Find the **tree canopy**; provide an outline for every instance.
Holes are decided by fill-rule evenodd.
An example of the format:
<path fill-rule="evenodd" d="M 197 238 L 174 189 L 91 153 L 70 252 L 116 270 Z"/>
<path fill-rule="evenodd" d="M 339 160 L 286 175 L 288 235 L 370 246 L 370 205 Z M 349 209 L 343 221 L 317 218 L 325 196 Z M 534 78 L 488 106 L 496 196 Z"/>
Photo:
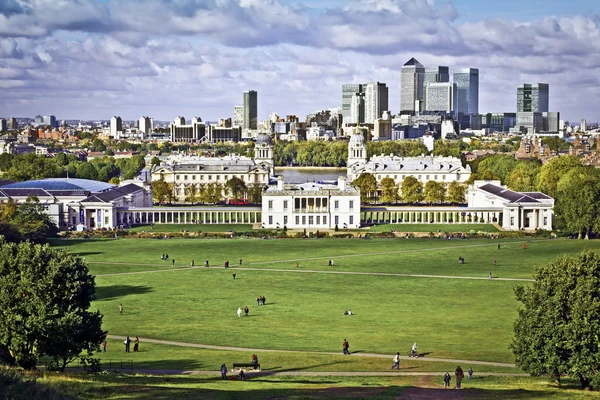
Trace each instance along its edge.
<path fill-rule="evenodd" d="M 538 190 L 552 197 L 556 197 L 557 187 L 559 181 L 569 170 L 582 165 L 580 160 L 575 156 L 562 156 L 553 158 L 547 163 L 543 165 L 539 173 Z"/>
<path fill-rule="evenodd" d="M 425 202 L 433 204 L 440 204 L 444 202 L 446 198 L 446 188 L 444 183 L 430 180 L 425 185 L 423 198 Z"/>
<path fill-rule="evenodd" d="M 598 333 L 600 329 L 600 254 L 593 252 L 583 252 L 576 256 L 564 257 L 542 267 L 537 268 L 534 275 L 535 281 L 532 286 L 517 285 L 514 289 L 517 299 L 523 305 L 518 311 L 518 316 L 514 325 L 514 337 L 510 345 L 518 366 L 532 375 L 552 374 L 557 380 L 563 373 L 579 378 L 582 386 L 600 388 L 600 341 Z"/>
<path fill-rule="evenodd" d="M 88 272 L 88 268 L 79 257 L 70 256 L 65 250 L 55 250 L 46 245 L 36 245 L 29 242 L 7 243 L 0 237 L 0 359 L 12 365 L 18 365 L 26 369 L 34 369 L 38 360 L 44 356 L 52 358 L 54 366 L 62 370 L 74 359 L 81 358 L 85 363 L 90 363 L 94 352 L 98 350 L 106 335 L 101 329 L 102 316 L 98 311 L 92 312 L 88 310 L 95 295 L 95 279 Z"/>
<path fill-rule="evenodd" d="M 236 177 L 232 177 L 226 181 L 225 186 L 227 193 L 231 195 L 235 202 L 236 201 L 244 196 L 248 189 L 246 185 L 242 179 Z"/>
<path fill-rule="evenodd" d="M 447 202 L 451 203 L 466 204 L 466 193 L 467 187 L 455 181 L 453 181 L 448 184 L 446 200 Z"/>
<path fill-rule="evenodd" d="M 385 203 L 396 203 L 399 198 L 399 187 L 392 178 L 383 178 L 380 183 L 382 192 L 381 201 Z"/>
<path fill-rule="evenodd" d="M 367 203 L 372 196 L 372 195 L 377 193 L 377 181 L 374 175 L 369 173 L 364 172 L 359 175 L 352 183 L 352 185 L 360 189 L 360 193 L 361 203 Z"/>
<path fill-rule="evenodd" d="M 423 190 L 423 186 L 421 182 L 412 176 L 408 176 L 402 181 L 401 188 L 402 196 L 402 200 L 407 203 L 417 203 L 421 202 L 424 198 Z"/>
<path fill-rule="evenodd" d="M 30 241 L 36 243 L 42 243 L 46 241 L 48 237 L 55 236 L 58 231 L 56 224 L 50 218 L 46 213 L 44 207 L 35 196 L 31 196 L 22 204 L 18 205 L 10 201 L 0 205 L 0 224 L 2 235 L 4 235 L 8 241 Z"/>

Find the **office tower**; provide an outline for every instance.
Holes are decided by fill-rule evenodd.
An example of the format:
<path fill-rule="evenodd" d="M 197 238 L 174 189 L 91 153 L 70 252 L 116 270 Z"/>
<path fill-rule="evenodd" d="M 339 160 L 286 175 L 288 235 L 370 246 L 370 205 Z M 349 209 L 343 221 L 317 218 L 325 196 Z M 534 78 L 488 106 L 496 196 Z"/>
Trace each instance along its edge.
<path fill-rule="evenodd" d="M 351 109 L 352 99 L 355 94 L 359 93 L 363 93 L 363 87 L 366 85 L 360 84 L 342 84 L 342 110 L 343 122 L 350 122 L 351 116 Z"/>
<path fill-rule="evenodd" d="M 439 66 L 437 67 L 433 67 L 425 68 L 424 81 L 423 85 L 424 87 L 424 103 L 422 109 L 428 111 L 438 111 L 431 109 L 427 106 L 427 90 L 428 84 L 433 83 L 444 83 L 450 81 L 449 76 L 449 68 L 445 66 Z"/>
<path fill-rule="evenodd" d="M 421 110 L 421 102 L 423 101 L 424 93 L 424 81 L 425 69 L 421 63 L 414 58 L 412 58 L 407 62 L 405 63 L 401 70 L 401 111 L 408 111 L 417 112 Z"/>
<path fill-rule="evenodd" d="M 10 130 L 14 130 L 18 129 L 18 123 L 16 118 L 14 117 L 10 117 L 8 121 L 8 129 Z"/>
<path fill-rule="evenodd" d="M 453 84 L 449 82 L 441 82 L 439 83 L 431 82 L 427 84 L 425 104 L 426 104 L 426 111 L 444 111 L 448 113 L 452 112 L 453 88 Z"/>
<path fill-rule="evenodd" d="M 257 91 L 252 90 L 244 92 L 243 97 L 243 112 L 244 117 L 243 128 L 246 129 L 255 130 L 258 128 L 257 119 Z"/>
<path fill-rule="evenodd" d="M 381 117 L 384 111 L 388 111 L 388 89 L 385 83 L 376 82 L 370 83 L 365 86 L 365 97 L 364 106 L 365 110 L 364 115 L 365 123 L 372 124 Z"/>
<path fill-rule="evenodd" d="M 153 122 L 152 118 L 146 116 L 142 116 L 139 120 L 138 123 L 138 127 L 140 132 L 144 135 L 151 133 L 153 129 Z"/>
<path fill-rule="evenodd" d="M 543 121 L 543 130 L 547 132 L 558 132 L 559 130 L 560 113 L 558 112 L 544 112 L 542 113 Z"/>
<path fill-rule="evenodd" d="M 57 123 L 56 118 L 54 115 L 50 115 L 48 116 L 43 116 L 42 119 L 41 124 L 46 126 L 50 126 L 54 128 L 58 126 Z"/>
<path fill-rule="evenodd" d="M 587 121 L 584 119 L 582 119 L 580 125 L 580 131 L 582 132 L 586 132 L 587 130 Z"/>
<path fill-rule="evenodd" d="M 344 121 L 348 123 L 353 123 L 357 124 L 364 123 L 365 119 L 365 114 L 364 116 L 365 108 L 365 100 L 364 93 L 356 93 L 351 97 L 350 115 L 348 118 L 344 118 Z"/>
<path fill-rule="evenodd" d="M 470 68 L 456 70 L 453 75 L 454 91 L 454 98 L 453 105 L 455 113 L 478 114 L 479 86 L 479 69 Z"/>
<path fill-rule="evenodd" d="M 110 124 L 110 135 L 115 139 L 119 139 L 121 134 L 123 130 L 122 125 L 122 121 L 121 117 L 117 116 L 113 116 L 111 119 Z"/>
<path fill-rule="evenodd" d="M 536 84 L 523 84 L 517 87 L 517 112 L 541 112 L 539 113 L 549 112 L 549 85 L 544 83 L 538 83 Z"/>
<path fill-rule="evenodd" d="M 243 126 L 244 118 L 244 109 L 243 105 L 237 105 L 239 106 L 234 106 L 234 111 L 233 126 L 237 126 L 241 127 Z"/>
<path fill-rule="evenodd" d="M 0 132 L 4 132 L 8 130 L 8 123 L 6 119 L 0 119 Z"/>

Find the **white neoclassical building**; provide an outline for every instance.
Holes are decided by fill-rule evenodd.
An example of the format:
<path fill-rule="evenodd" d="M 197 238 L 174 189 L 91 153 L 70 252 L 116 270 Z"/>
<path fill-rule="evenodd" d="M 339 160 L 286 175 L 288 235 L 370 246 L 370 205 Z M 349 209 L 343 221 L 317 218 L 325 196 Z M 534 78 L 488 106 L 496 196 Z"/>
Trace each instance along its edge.
<path fill-rule="evenodd" d="M 439 182 L 448 183 L 455 181 L 463 184 L 470 178 L 471 172 L 470 166 L 463 167 L 460 159 L 453 157 L 430 156 L 410 157 L 403 157 L 388 155 L 373 156 L 368 160 L 365 140 L 362 134 L 354 134 L 350 137 L 348 152 L 347 174 L 350 181 L 354 180 L 363 173 L 373 174 L 379 183 L 383 178 L 392 178 L 398 185 L 408 176 L 413 176 L 424 185 L 431 180 Z"/>
<path fill-rule="evenodd" d="M 297 185 L 285 185 L 283 178 L 279 176 L 277 186 L 271 186 L 264 192 L 262 200 L 262 227 L 267 228 L 284 228 L 333 229 L 337 226 L 341 229 L 352 228 L 359 228 L 361 224 L 360 217 L 360 194 L 359 190 L 347 184 L 346 177 L 339 177 L 337 184 L 306 183 Z"/>

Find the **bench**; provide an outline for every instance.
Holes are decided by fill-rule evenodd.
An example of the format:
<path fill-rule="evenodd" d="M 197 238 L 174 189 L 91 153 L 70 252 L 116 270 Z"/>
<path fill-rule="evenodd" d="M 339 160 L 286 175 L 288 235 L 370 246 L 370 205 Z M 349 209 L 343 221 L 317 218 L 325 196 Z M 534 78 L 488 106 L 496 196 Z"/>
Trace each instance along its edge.
<path fill-rule="evenodd" d="M 245 370 L 251 369 L 255 369 L 258 371 L 260 371 L 260 363 L 255 364 L 251 363 L 233 363 L 232 370 L 239 369 L 247 369 Z"/>

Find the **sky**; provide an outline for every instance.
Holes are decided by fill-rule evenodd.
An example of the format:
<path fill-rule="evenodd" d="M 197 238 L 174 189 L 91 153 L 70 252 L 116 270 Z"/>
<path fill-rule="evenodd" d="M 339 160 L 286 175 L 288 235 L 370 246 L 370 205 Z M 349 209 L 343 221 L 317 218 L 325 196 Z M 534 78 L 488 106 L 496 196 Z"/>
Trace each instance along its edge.
<path fill-rule="evenodd" d="M 178 115 L 212 121 L 233 116 L 233 107 L 242 103 L 242 93 L 247 90 L 258 90 L 259 119 L 266 119 L 272 111 L 282 116 L 293 114 L 303 119 L 308 113 L 341 106 L 342 83 L 385 82 L 390 90 L 389 109 L 396 114 L 400 107 L 400 67 L 413 56 L 425 66 L 445 65 L 451 69 L 468 67 L 480 69 L 480 112 L 516 112 L 516 87 L 523 83 L 548 83 L 550 87 L 550 111 L 559 111 L 562 119 L 577 122 L 583 117 L 594 123 L 600 119 L 600 4 L 595 0 L 250 0 L 0 0 L 0 117 L 26 117 L 53 114 L 60 119 L 107 119 L 116 114 L 129 121 L 146 115 L 158 120 L 172 120 Z"/>

